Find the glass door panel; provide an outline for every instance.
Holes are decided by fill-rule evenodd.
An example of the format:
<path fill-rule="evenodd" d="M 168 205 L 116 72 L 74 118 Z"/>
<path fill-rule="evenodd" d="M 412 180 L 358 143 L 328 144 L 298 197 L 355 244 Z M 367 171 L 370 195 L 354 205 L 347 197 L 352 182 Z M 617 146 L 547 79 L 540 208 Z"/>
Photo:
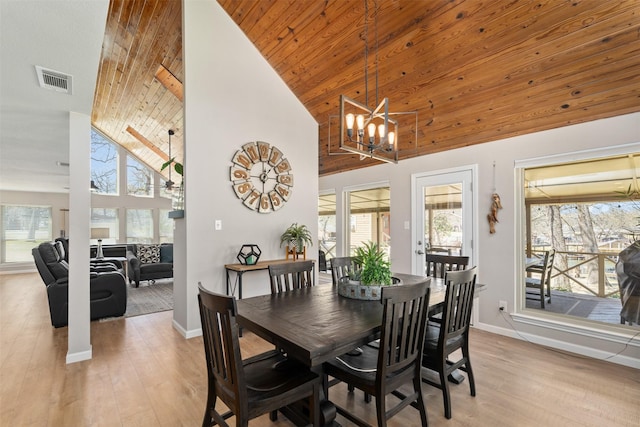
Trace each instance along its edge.
<path fill-rule="evenodd" d="M 414 274 L 425 274 L 425 257 L 427 253 L 435 253 L 449 255 L 461 255 L 470 257 L 469 264 L 474 266 L 473 255 L 472 238 L 473 234 L 472 171 L 470 169 L 460 171 L 420 176 L 415 178 L 414 191 L 415 220 L 414 253 Z"/>

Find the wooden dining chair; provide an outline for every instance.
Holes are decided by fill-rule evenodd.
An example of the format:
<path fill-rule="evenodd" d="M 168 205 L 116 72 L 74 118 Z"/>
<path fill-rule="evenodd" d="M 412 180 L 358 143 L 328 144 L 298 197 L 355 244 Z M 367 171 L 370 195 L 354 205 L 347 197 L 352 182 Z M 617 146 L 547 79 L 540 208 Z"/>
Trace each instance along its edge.
<path fill-rule="evenodd" d="M 275 294 L 305 287 L 314 286 L 314 276 L 313 272 L 314 266 L 313 261 L 298 261 L 279 264 L 269 265 L 268 269 L 270 278 L 271 288 L 271 293 Z"/>
<path fill-rule="evenodd" d="M 447 272 L 445 277 L 446 291 L 442 314 L 441 323 L 430 322 L 427 330 L 422 359 L 422 366 L 438 373 L 439 381 L 432 380 L 427 373 L 423 374 L 422 381 L 442 390 L 446 418 L 451 419 L 451 405 L 447 377 L 453 372 L 458 369 L 466 372 L 469 380 L 471 396 L 476 395 L 474 378 L 469 353 L 469 329 L 475 286 L 477 266 L 466 270 Z M 457 361 L 450 360 L 451 354 L 460 348 L 462 355 Z"/>
<path fill-rule="evenodd" d="M 239 340 L 236 302 L 234 297 L 214 293 L 205 290 L 200 282 L 198 299 L 200 311 L 208 377 L 208 396 L 202 425 L 207 427 L 215 425 L 228 426 L 225 420 L 232 416 L 236 418 L 236 426 L 248 426 L 248 421 L 265 413 L 270 413 L 272 422 L 277 418 L 277 410 L 285 406 L 303 399 L 308 399 L 309 414 L 314 426 L 319 426 L 319 398 L 322 378 L 302 364 L 287 358 L 280 350 L 273 350 L 242 360 Z M 230 410 L 221 414 L 215 408 L 218 397 Z"/>
<path fill-rule="evenodd" d="M 545 307 L 545 300 L 551 303 L 551 278 L 555 254 L 554 248 L 544 252 L 544 256 L 542 264 L 538 265 L 532 265 L 526 269 L 529 277 L 525 277 L 525 287 L 526 299 L 533 300 L 539 300 L 543 310 Z M 535 290 L 533 293 L 526 290 L 530 288 Z"/>
<path fill-rule="evenodd" d="M 421 361 L 424 342 L 430 291 L 429 286 L 430 278 L 415 285 L 408 285 L 383 288 L 381 299 L 383 306 L 382 328 L 379 344 L 375 346 L 371 344 L 363 346 L 361 354 L 344 354 L 324 364 L 324 373 L 376 397 L 376 411 L 379 426 L 386 426 L 386 421 L 409 404 L 419 410 L 422 426 L 427 426 L 427 413 L 422 394 L 421 379 Z M 339 405 L 335 405 L 337 412 L 352 422 L 360 426 L 369 426 L 366 422 Z M 389 393 L 401 400 L 394 407 L 387 409 L 386 397 Z M 408 396 L 397 390 L 406 384 L 411 384 L 413 389 Z"/>
<path fill-rule="evenodd" d="M 427 253 L 426 256 L 426 275 L 438 278 L 444 278 L 447 271 L 458 271 L 467 268 L 469 261 L 469 256 L 458 256 Z"/>
<path fill-rule="evenodd" d="M 339 280 L 343 277 L 348 276 L 349 273 L 354 271 L 356 267 L 353 257 L 336 257 L 331 259 L 332 282 L 334 286 L 337 285 Z"/>

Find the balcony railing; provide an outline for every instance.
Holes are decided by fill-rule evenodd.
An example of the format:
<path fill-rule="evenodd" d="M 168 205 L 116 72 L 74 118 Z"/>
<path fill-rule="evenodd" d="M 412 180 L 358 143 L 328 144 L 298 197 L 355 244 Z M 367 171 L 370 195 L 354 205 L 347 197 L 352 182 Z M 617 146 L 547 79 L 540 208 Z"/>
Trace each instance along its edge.
<path fill-rule="evenodd" d="M 553 268 L 551 285 L 552 289 L 569 290 L 575 293 L 588 294 L 603 298 L 615 297 L 619 299 L 619 290 L 617 276 L 615 272 L 615 265 L 618 259 L 618 253 L 604 252 L 599 253 L 570 251 L 557 251 Z M 565 257 L 567 262 L 567 268 L 563 269 L 559 267 L 561 257 Z M 542 258 L 545 252 L 535 251 L 531 255 Z M 597 280 L 594 280 L 594 275 L 597 275 Z M 597 268 L 593 267 L 597 264 Z"/>

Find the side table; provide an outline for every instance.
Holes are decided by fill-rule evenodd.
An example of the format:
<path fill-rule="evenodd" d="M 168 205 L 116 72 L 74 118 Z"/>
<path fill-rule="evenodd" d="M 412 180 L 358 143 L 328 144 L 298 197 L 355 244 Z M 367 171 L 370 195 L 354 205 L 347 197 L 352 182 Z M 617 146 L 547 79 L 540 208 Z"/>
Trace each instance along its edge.
<path fill-rule="evenodd" d="M 227 295 L 235 295 L 235 286 L 232 290 L 231 287 L 230 272 L 235 272 L 237 281 L 238 293 L 238 299 L 242 299 L 242 277 L 245 272 L 265 270 L 268 270 L 269 265 L 273 265 L 293 262 L 314 261 L 314 273 L 313 280 L 316 281 L 315 274 L 315 260 L 306 260 L 278 259 L 274 260 L 260 261 L 251 265 L 237 263 L 225 265 L 226 275 L 226 291 Z"/>

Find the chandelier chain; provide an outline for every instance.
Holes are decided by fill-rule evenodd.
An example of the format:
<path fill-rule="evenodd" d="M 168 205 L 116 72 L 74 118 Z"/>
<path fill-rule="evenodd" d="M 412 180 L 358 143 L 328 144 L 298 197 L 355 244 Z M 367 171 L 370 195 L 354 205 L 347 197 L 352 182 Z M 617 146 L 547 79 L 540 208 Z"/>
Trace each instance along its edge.
<path fill-rule="evenodd" d="M 368 0 L 364 0 L 364 8 L 365 12 L 364 17 L 364 26 L 363 37 L 365 46 L 364 53 L 364 65 L 365 87 L 365 105 L 369 106 L 368 81 L 368 70 L 369 66 L 368 62 L 369 50 L 369 40 L 368 36 L 369 22 L 369 13 Z M 378 105 L 379 101 L 379 92 L 378 88 L 379 78 L 379 72 L 378 67 L 379 57 L 378 52 L 379 48 L 378 25 L 378 4 L 377 0 L 374 0 L 374 43 L 375 49 L 374 62 L 375 74 L 374 72 L 375 88 L 375 105 Z"/>
<path fill-rule="evenodd" d="M 364 18 L 364 42 L 365 46 L 364 53 L 364 65 L 365 87 L 365 105 L 369 106 L 368 93 L 368 47 L 369 49 L 368 42 L 368 0 L 364 0 L 364 7 L 365 11 Z"/>

